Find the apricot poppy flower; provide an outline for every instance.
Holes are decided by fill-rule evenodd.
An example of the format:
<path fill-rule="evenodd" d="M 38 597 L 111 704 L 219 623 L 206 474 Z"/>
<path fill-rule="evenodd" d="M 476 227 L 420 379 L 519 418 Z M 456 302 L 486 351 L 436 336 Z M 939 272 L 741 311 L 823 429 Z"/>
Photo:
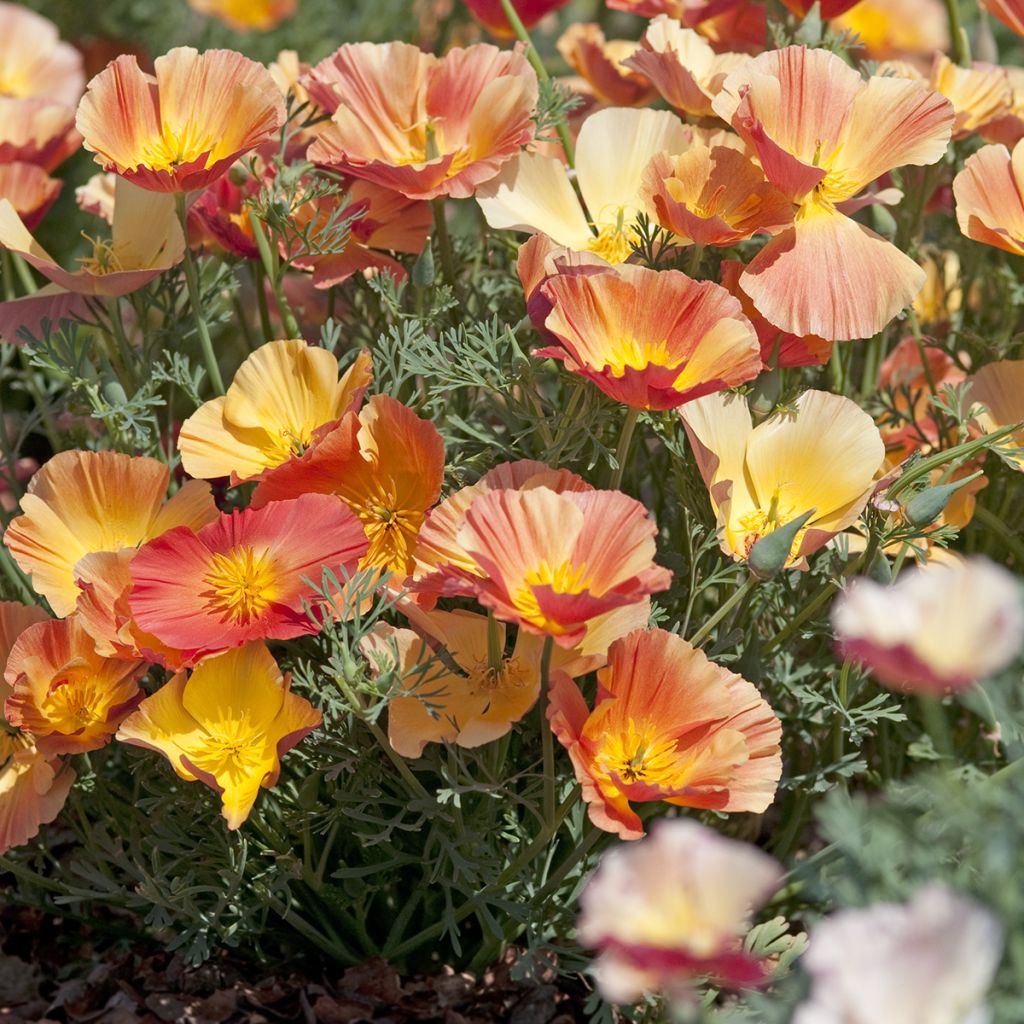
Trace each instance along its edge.
<path fill-rule="evenodd" d="M 950 43 L 947 12 L 942 0 L 861 0 L 849 10 L 831 20 L 830 27 L 835 33 L 846 32 L 857 37 L 857 49 L 868 59 L 879 61 L 903 59 L 931 64 L 935 53 L 948 50 Z"/>
<path fill-rule="evenodd" d="M 870 416 L 848 398 L 820 391 L 804 391 L 789 410 L 783 410 L 754 427 L 745 400 L 737 395 L 713 394 L 682 407 L 679 413 L 691 442 L 696 463 L 709 492 L 722 534 L 722 550 L 737 560 L 744 560 L 757 540 L 813 509 L 813 515 L 795 537 L 788 565 L 795 566 L 857 520 L 873 491 L 875 474 L 882 466 L 885 454 L 882 438 Z"/>
<path fill-rule="evenodd" d="M 251 260 L 259 259 L 259 251 L 248 215 L 247 201 L 258 196 L 262 183 L 259 177 L 250 175 L 243 169 L 244 179 L 241 184 L 235 183 L 233 170 L 218 178 L 198 194 L 188 210 L 189 241 L 193 250 L 212 243 L 230 254 Z"/>
<path fill-rule="evenodd" d="M 337 357 L 319 346 L 311 346 L 301 339 L 271 341 L 262 345 L 243 361 L 225 395 L 208 401 L 182 424 L 178 444 L 184 469 L 190 476 L 201 479 L 230 478 L 233 484 L 263 477 L 270 471 L 307 451 L 322 428 L 336 424 L 347 412 L 357 409 L 372 378 L 371 355 L 363 350 L 339 380 Z"/>
<path fill-rule="evenodd" d="M 284 99 L 265 67 L 231 50 L 211 50 L 201 54 L 191 47 L 177 47 L 155 60 L 155 77 L 142 72 L 134 55 L 120 55 L 91 81 L 79 106 L 76 123 L 87 148 L 101 166 L 142 187 L 159 192 L 185 192 L 204 188 L 225 172 L 238 157 L 277 136 L 285 117 Z"/>
<path fill-rule="evenodd" d="M 558 244 L 577 251 L 595 253 L 611 263 L 623 263 L 633 252 L 632 243 L 638 239 L 632 226 L 641 212 L 652 213 L 641 196 L 644 169 L 659 152 L 681 153 L 689 146 L 694 134 L 671 112 L 612 107 L 592 114 L 583 124 L 576 145 L 576 177 L 583 203 L 572 187 L 567 169 L 557 158 L 535 153 L 524 153 L 509 162 L 498 175 L 478 189 L 476 198 L 491 228 L 546 234 Z"/>
<path fill-rule="evenodd" d="M 142 546 L 130 564 L 133 584 L 128 604 L 138 626 L 170 647 L 183 651 L 188 661 L 262 639 L 287 639 L 318 632 L 318 625 L 307 613 L 307 607 L 319 600 L 311 584 L 319 585 L 325 567 L 340 577 L 352 574 L 367 550 L 367 540 L 358 519 L 341 503 L 325 495 L 306 494 L 292 501 L 274 502 L 263 508 L 227 513 L 195 532 L 187 527 L 174 528 Z"/>
<path fill-rule="evenodd" d="M 430 199 L 445 195 L 465 199 L 535 136 L 533 117 L 539 90 L 536 76 L 520 49 L 505 52 L 485 43 L 451 50 L 439 58 L 403 42 L 345 44 L 314 68 L 303 81 L 312 99 L 333 117 L 309 148 L 308 159 L 397 191 L 411 199 Z"/>
<path fill-rule="evenodd" d="M 598 696 L 593 710 L 589 710 L 577 685 L 562 672 L 552 675 L 548 716 L 554 734 L 569 753 L 592 823 L 627 840 L 640 838 L 645 830 L 630 802 L 663 801 L 671 804 L 730 812 L 762 812 L 773 802 L 781 772 L 781 723 L 752 683 L 716 664 L 681 637 L 661 629 L 636 631 L 611 645 L 608 666 L 598 671 Z"/>
<path fill-rule="evenodd" d="M 866 578 L 855 580 L 836 603 L 833 612 L 833 625 L 840 654 L 864 664 L 877 679 L 895 689 L 939 696 L 952 690 L 962 690 L 1008 666 L 1020 652 L 1024 638 L 1024 610 L 1019 583 L 1007 570 L 979 555 L 970 559 L 936 563 L 909 569 L 888 587 Z"/>
<path fill-rule="evenodd" d="M 1019 35 L 1024 36 L 1024 0 L 979 0 L 980 6 L 991 13 L 1008 27 Z"/>
<path fill-rule="evenodd" d="M 57 28 L 52 22 L 20 4 L 1 2 L 0 7 L 0 95 L 20 99 L 42 96 L 73 108 L 81 96 L 85 85 L 82 55 L 74 46 L 60 40 Z"/>
<path fill-rule="evenodd" d="M 40 752 L 27 734 L 0 731 L 0 854 L 5 854 L 10 849 L 24 844 L 38 834 L 41 825 L 53 822 L 62 809 L 76 776 L 74 769 L 57 758 L 49 757 Z"/>
<path fill-rule="evenodd" d="M 496 489 L 476 498 L 468 507 L 457 540 L 481 574 L 471 579 L 476 600 L 502 620 L 514 622 L 526 631 L 551 637 L 562 647 L 572 648 L 585 636 L 590 621 L 616 608 L 639 602 L 670 585 L 671 571 L 654 564 L 656 527 L 642 504 L 617 491 L 566 491 L 559 494 L 543 486 L 525 490 Z M 443 571 L 453 573 L 453 565 Z"/>
<path fill-rule="evenodd" d="M 41 608 L 34 605 L 26 605 L 12 601 L 0 601 L 0 712 L 2 712 L 2 706 L 10 692 L 10 688 L 3 679 L 7 661 L 17 639 L 28 627 L 48 620 L 50 616 Z"/>
<path fill-rule="evenodd" d="M 717 54 L 708 42 L 694 30 L 683 27 L 679 21 L 661 14 L 651 22 L 640 41 L 640 46 L 624 63 L 647 77 L 667 103 L 678 111 L 700 117 L 714 116 L 711 103 L 727 76 L 749 58 L 746 54 L 727 53 Z"/>
<path fill-rule="evenodd" d="M 465 0 L 466 5 L 475 18 L 493 35 L 499 38 L 515 38 L 515 33 L 507 18 L 500 0 Z M 523 24 L 527 29 L 531 28 L 550 13 L 565 5 L 570 0 L 513 0 L 512 5 Z"/>
<path fill-rule="evenodd" d="M 739 300 L 744 314 L 751 322 L 759 339 L 762 362 L 766 368 L 778 368 L 823 365 L 828 362 L 832 351 L 833 343 L 813 335 L 802 337 L 783 331 L 771 324 L 758 312 L 749 296 L 744 292 L 739 282 L 745 268 L 742 262 L 735 260 L 722 260 L 719 268 L 720 284 Z"/>
<path fill-rule="evenodd" d="M 337 495 L 359 518 L 370 542 L 361 567 L 388 569 L 402 580 L 413 571 L 413 548 L 428 509 L 438 501 L 444 474 L 444 441 L 434 425 L 391 397 L 379 394 L 370 399 L 358 416 L 352 412 L 300 457 L 294 458 L 264 477 L 253 496 L 252 507 L 310 492 Z"/>
<path fill-rule="evenodd" d="M 190 7 L 199 13 L 217 18 L 230 28 L 238 32 L 261 31 L 269 31 L 296 12 L 299 0 L 188 0 Z"/>
<path fill-rule="evenodd" d="M 593 970 L 600 993 L 612 1003 L 632 1004 L 655 992 L 685 999 L 696 978 L 709 978 L 728 986 L 749 985 L 765 978 L 766 968 L 741 946 L 754 912 L 783 882 L 782 866 L 753 845 L 726 838 L 698 822 L 677 818 L 656 821 L 650 836 L 637 843 L 608 850 L 581 894 L 578 939 L 581 944 L 599 950 Z"/>
<path fill-rule="evenodd" d="M 793 46 L 756 57 L 730 75 L 712 104 L 717 114 L 731 124 L 756 153 L 767 178 L 797 206 L 795 223 L 768 243 L 745 269 L 739 282 L 763 316 L 782 330 L 801 336 L 814 334 L 829 341 L 871 337 L 912 300 L 924 283 L 924 271 L 888 241 L 847 217 L 841 209 L 884 173 L 905 164 L 931 164 L 942 158 L 951 136 L 954 114 L 950 102 L 918 81 L 876 76 L 866 80 L 833 53 Z"/>
<path fill-rule="evenodd" d="M 856 6 L 861 0 L 820 0 L 820 13 L 822 18 L 831 19 L 836 17 Z M 800 17 L 805 17 L 814 5 L 815 0 L 783 0 L 784 5 Z"/>
<path fill-rule="evenodd" d="M 261 788 L 270 789 L 279 779 L 281 757 L 321 724 L 322 716 L 306 699 L 290 691 L 290 676 L 283 676 L 269 650 L 261 643 L 255 643 L 203 660 L 188 676 L 182 671 L 144 701 L 119 728 L 116 739 L 163 754 L 181 779 L 202 782 L 221 795 L 222 815 L 229 829 L 236 830 L 247 819 Z"/>
<path fill-rule="evenodd" d="M 81 259 L 80 270 L 65 270 L 37 243 L 8 200 L 0 199 L 0 245 L 19 255 L 52 283 L 33 295 L 0 304 L 0 331 L 12 342 L 22 327 L 37 335 L 42 319 L 57 320 L 87 314 L 86 296 L 122 296 L 139 289 L 182 260 L 184 252 L 184 240 L 171 197 L 153 194 L 120 179 L 116 186 L 113 219 L 109 238 L 92 239 L 93 255 Z"/>
<path fill-rule="evenodd" d="M 33 164 L 20 162 L 0 163 L 0 198 L 8 201 L 28 230 L 32 230 L 39 222 L 55 201 L 60 193 L 63 182 L 48 176 L 42 168 Z"/>
<path fill-rule="evenodd" d="M 484 575 L 472 556 L 460 543 L 459 537 L 468 509 L 476 499 L 495 490 L 528 490 L 541 486 L 556 492 L 593 490 L 592 486 L 576 474 L 564 469 L 553 469 L 544 463 L 532 460 L 520 460 L 501 464 L 488 471 L 475 483 L 455 491 L 430 510 L 419 534 L 414 552 L 415 564 L 413 575 L 417 592 L 438 596 L 473 595 L 474 578 Z"/>
<path fill-rule="evenodd" d="M 952 187 L 956 205 L 956 215 L 961 232 L 970 239 L 1019 255 L 1024 254 L 1024 142 L 1018 142 L 1011 153 L 1004 145 L 986 145 L 966 159 L 962 171 L 955 176 Z"/>
<path fill-rule="evenodd" d="M 81 139 L 74 126 L 75 112 L 74 108 L 53 100 L 42 97 L 18 99 L 3 95 L 0 90 L 0 163 L 18 161 L 35 164 L 50 172 L 80 147 Z"/>
<path fill-rule="evenodd" d="M 793 224 L 793 204 L 777 189 L 765 180 L 762 173 L 745 154 L 732 147 L 696 144 L 683 154 L 673 157 L 663 153 L 656 156 L 645 170 L 642 196 L 655 212 L 654 218 L 659 225 L 676 236 L 676 240 L 704 246 L 729 246 L 759 233 L 776 234 Z"/>
<path fill-rule="evenodd" d="M 986 434 L 1024 421 L 1024 360 L 1001 360 L 984 365 L 968 379 L 971 386 L 967 396 L 967 405 L 981 404 L 985 408 L 977 417 L 978 424 Z M 1024 427 L 1021 430 L 1001 441 L 999 446 L 1010 451 L 1009 462 L 1012 467 L 1024 471 Z"/>
<path fill-rule="evenodd" d="M 562 273 L 549 278 L 541 289 L 552 307 L 544 326 L 560 345 L 536 350 L 534 354 L 562 360 L 569 371 L 590 379 L 611 398 L 639 409 L 671 409 L 706 394 L 731 387 L 755 378 L 762 368 L 760 345 L 751 323 L 743 315 L 739 301 L 713 282 L 697 282 L 678 271 L 656 271 L 637 266 L 624 265 L 598 273 Z"/>
<path fill-rule="evenodd" d="M 611 106 L 643 106 L 656 96 L 656 90 L 645 74 L 630 67 L 625 61 L 637 50 L 638 43 L 619 39 L 607 40 L 599 24 L 578 22 L 569 26 L 558 39 L 557 49 L 569 67 L 585 80 L 599 103 Z"/>
<path fill-rule="evenodd" d="M 96 452 L 73 450 L 55 454 L 33 477 L 21 502 L 23 513 L 12 521 L 2 539 L 17 563 L 31 578 L 34 591 L 46 598 L 56 615 L 63 616 L 73 611 L 80 591 L 75 579 L 75 567 L 81 558 L 92 552 L 133 548 L 175 526 L 197 529 L 216 518 L 217 511 L 207 484 L 196 481 L 186 482 L 172 498 L 164 501 L 171 473 L 167 465 L 152 458 L 105 451 Z"/>
<path fill-rule="evenodd" d="M 85 752 L 100 748 L 110 740 L 120 723 L 143 697 L 137 682 L 146 669 L 145 663 L 104 658 L 96 653 L 93 641 L 75 616 L 66 619 L 45 621 L 29 627 L 18 638 L 7 661 L 5 680 L 11 689 L 4 708 L 8 723 L 32 735 L 38 751 L 47 756 Z"/>

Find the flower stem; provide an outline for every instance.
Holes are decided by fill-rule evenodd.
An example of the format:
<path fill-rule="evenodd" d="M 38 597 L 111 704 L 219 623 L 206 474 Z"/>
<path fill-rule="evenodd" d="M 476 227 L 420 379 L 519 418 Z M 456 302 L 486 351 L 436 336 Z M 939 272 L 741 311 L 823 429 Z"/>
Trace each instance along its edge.
<path fill-rule="evenodd" d="M 443 275 L 447 284 L 454 289 L 456 284 L 456 274 L 453 248 L 445 214 L 444 197 L 439 196 L 431 201 L 434 223 L 434 232 L 439 248 Z"/>
<path fill-rule="evenodd" d="M 717 624 L 735 607 L 749 595 L 759 582 L 756 576 L 750 574 L 741 586 L 736 589 L 733 593 L 714 613 L 694 635 L 689 641 L 695 647 L 708 637 Z"/>
<path fill-rule="evenodd" d="M 185 193 L 179 192 L 175 197 L 178 217 L 184 237 L 184 258 L 183 262 L 190 304 L 193 311 L 196 327 L 207 371 L 212 387 L 218 395 L 224 395 L 225 389 L 214 351 L 211 337 L 202 310 L 198 272 L 193 253 L 188 243 L 188 232 L 186 198 Z"/>
<path fill-rule="evenodd" d="M 543 818 L 546 829 L 551 829 L 555 811 L 555 787 L 554 742 L 553 732 L 547 717 L 549 697 L 550 668 L 554 642 L 552 636 L 546 636 L 541 656 L 540 671 L 541 692 L 540 697 L 540 722 L 542 746 L 543 796 Z"/>
<path fill-rule="evenodd" d="M 959 0 L 946 0 L 946 7 L 952 44 L 952 51 L 956 63 L 962 67 L 970 67 L 971 61 L 970 44 L 965 30 L 962 25 L 959 6 Z"/>
<path fill-rule="evenodd" d="M 626 462 L 640 410 L 636 408 L 630 407 L 624 420 L 619 442 L 615 455 L 616 465 L 610 477 L 609 489 L 617 491 L 620 487 Z"/>
<path fill-rule="evenodd" d="M 935 697 L 922 693 L 919 698 L 919 702 L 925 727 L 938 754 L 945 760 L 951 760 L 954 756 L 954 746 L 945 711 L 940 700 Z"/>
<path fill-rule="evenodd" d="M 254 210 L 250 210 L 248 215 L 257 247 L 273 293 L 286 337 L 290 339 L 298 339 L 302 337 L 298 321 L 285 296 L 281 279 L 280 265 L 275 249 L 271 245 L 260 221 Z"/>
<path fill-rule="evenodd" d="M 518 15 L 511 0 L 500 0 L 504 12 L 517 38 L 525 44 L 527 57 L 541 82 L 550 82 L 551 78 L 536 49 L 529 34 Z M 570 169 L 575 166 L 575 154 L 573 142 L 566 121 L 561 118 L 556 129 Z"/>

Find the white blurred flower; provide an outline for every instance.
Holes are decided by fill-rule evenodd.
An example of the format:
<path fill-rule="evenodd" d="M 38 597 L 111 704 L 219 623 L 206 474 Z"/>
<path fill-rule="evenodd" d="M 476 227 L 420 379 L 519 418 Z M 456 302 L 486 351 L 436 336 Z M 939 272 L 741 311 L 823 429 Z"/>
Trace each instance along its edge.
<path fill-rule="evenodd" d="M 578 933 L 580 942 L 601 951 L 594 968 L 599 989 L 608 1000 L 621 1003 L 635 1002 L 647 991 L 682 992 L 694 976 L 710 976 L 729 986 L 752 984 L 764 977 L 761 964 L 741 949 L 741 940 L 749 929 L 752 912 L 779 886 L 783 873 L 777 862 L 751 845 L 724 838 L 711 829 L 689 820 L 671 819 L 658 822 L 647 838 L 609 851 L 582 894 Z"/>
<path fill-rule="evenodd" d="M 1002 929 L 990 911 L 938 884 L 921 889 L 908 904 L 878 903 L 863 909 L 836 912 L 811 931 L 809 948 L 801 963 L 814 980 L 809 1000 L 798 1009 L 792 1024 L 987 1024 L 991 1015 L 984 1001 L 1002 954 Z"/>
<path fill-rule="evenodd" d="M 883 586 L 865 578 L 857 579 L 837 601 L 832 616 L 839 653 L 865 664 L 882 683 L 904 690 L 937 694 L 968 686 L 1008 665 L 1019 652 L 1024 638 L 1024 609 L 1019 582 L 1011 573 L 980 555 L 966 560 L 936 562 L 906 571 L 893 585 Z"/>

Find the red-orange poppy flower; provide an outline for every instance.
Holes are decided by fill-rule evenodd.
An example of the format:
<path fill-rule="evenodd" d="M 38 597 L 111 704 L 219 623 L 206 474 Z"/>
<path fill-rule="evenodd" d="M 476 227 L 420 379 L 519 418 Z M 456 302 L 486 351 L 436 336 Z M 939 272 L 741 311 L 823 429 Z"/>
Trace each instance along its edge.
<path fill-rule="evenodd" d="M 75 128 L 75 109 L 53 100 L 42 97 L 15 99 L 0 93 L 0 162 L 6 163 L 16 161 L 36 164 L 47 171 L 51 171 L 79 148 L 82 140 Z"/>
<path fill-rule="evenodd" d="M 534 136 L 533 116 L 538 98 L 538 79 L 520 50 L 503 51 L 486 44 L 453 49 L 439 58 L 403 42 L 346 44 L 315 67 L 303 81 L 312 99 L 333 116 L 308 151 L 309 159 L 395 190 L 412 199 L 431 199 L 445 194 L 457 198 L 471 197 L 477 185 L 489 179 Z"/>
<path fill-rule="evenodd" d="M 0 729 L 0 855 L 13 847 L 25 844 L 38 833 L 41 825 L 52 822 L 61 811 L 76 776 L 74 769 L 55 758 L 42 754 L 25 733 L 9 733 Z"/>
<path fill-rule="evenodd" d="M 367 549 L 367 539 L 358 519 L 340 502 L 324 495 L 306 494 L 292 501 L 274 502 L 265 507 L 227 514 L 196 532 L 184 527 L 171 530 L 140 548 L 131 564 L 132 590 L 128 603 L 138 626 L 172 648 L 182 650 L 190 661 L 260 639 L 287 639 L 319 631 L 305 607 L 318 601 L 312 585 L 319 585 L 325 567 L 339 576 L 353 573 Z"/>
<path fill-rule="evenodd" d="M 590 379 L 608 396 L 639 409 L 670 409 L 715 391 L 727 389 L 754 378 L 762 368 L 760 345 L 752 325 L 743 314 L 738 300 L 713 282 L 697 282 L 678 271 L 656 271 L 630 264 L 599 272 L 563 273 L 549 278 L 541 289 L 552 307 L 544 326 L 560 345 L 536 350 L 535 355 L 560 359 L 570 371 Z"/>
<path fill-rule="evenodd" d="M 671 804 L 730 812 L 762 812 L 773 802 L 781 772 L 781 723 L 754 685 L 708 659 L 705 654 L 677 635 L 656 629 L 635 632 L 611 645 L 608 666 L 598 672 L 599 686 L 595 707 L 590 710 L 575 683 L 565 674 L 552 675 L 548 716 L 555 735 L 569 752 L 592 823 L 625 839 L 639 839 L 645 832 L 631 802 L 661 800 Z"/>
<path fill-rule="evenodd" d="M 501 0 L 465 0 L 467 6 L 475 18 L 495 36 L 501 38 L 514 38 L 515 33 L 506 16 Z M 523 24 L 527 29 L 531 28 L 550 13 L 565 5 L 570 0 L 513 0 L 512 5 Z"/>
<path fill-rule="evenodd" d="M 854 7 L 861 0 L 820 0 L 820 14 L 822 18 L 827 19 L 835 18 Z M 783 0 L 784 4 L 793 12 L 801 17 L 805 17 L 814 5 L 817 0 Z"/>
<path fill-rule="evenodd" d="M 642 197 L 654 210 L 657 223 L 681 240 L 704 246 L 728 246 L 757 234 L 776 234 L 793 224 L 794 208 L 790 200 L 766 180 L 760 170 L 747 155 L 729 146 L 710 147 L 697 143 L 681 155 L 658 154 L 645 171 Z"/>
<path fill-rule="evenodd" d="M 63 182 L 48 176 L 42 168 L 33 164 L 21 162 L 0 163 L 0 198 L 8 201 L 28 230 L 33 230 L 59 196 Z"/>
<path fill-rule="evenodd" d="M 231 50 L 212 50 L 202 54 L 189 47 L 178 47 L 155 60 L 155 77 L 142 72 L 134 55 L 121 55 L 90 82 L 78 110 L 77 124 L 86 148 L 96 154 L 96 163 L 145 188 L 161 192 L 181 192 L 202 189 L 228 170 L 237 157 L 276 137 L 286 116 L 284 99 L 265 67 Z"/>
<path fill-rule="evenodd" d="M 1001 21 L 1008 27 L 1018 34 L 1024 37 L 1024 0 L 979 0 L 980 5 Z"/>
<path fill-rule="evenodd" d="M 600 26 L 595 23 L 574 23 L 568 27 L 558 40 L 557 48 L 569 67 L 584 79 L 600 103 L 612 106 L 643 106 L 656 96 L 656 90 L 645 74 L 630 67 L 625 61 L 637 51 L 638 43 L 622 39 L 607 40 Z"/>
<path fill-rule="evenodd" d="M 494 490 L 475 499 L 468 508 L 457 539 L 482 574 L 472 578 L 476 600 L 502 620 L 511 621 L 530 632 L 551 637 L 562 647 L 574 647 L 585 635 L 590 621 L 614 609 L 639 602 L 670 585 L 671 571 L 654 564 L 656 527 L 642 504 L 617 491 L 569 491 L 557 493 L 543 486 L 527 490 Z M 455 573 L 455 567 L 445 567 L 443 571 Z"/>
<path fill-rule="evenodd" d="M 336 428 L 321 437 L 306 453 L 283 464 L 264 477 L 253 496 L 253 507 L 302 494 L 316 493 L 337 495 L 361 520 L 370 544 L 361 566 L 389 569 L 401 580 L 412 572 L 414 545 L 428 509 L 438 501 L 444 472 L 444 443 L 435 426 L 399 402 L 383 394 L 372 397 L 360 413 L 347 415 Z"/>
<path fill-rule="evenodd" d="M 239 32 L 260 31 L 269 31 L 294 14 L 298 8 L 299 0 L 188 0 L 190 8 L 203 14 L 217 18 L 229 27 Z"/>
<path fill-rule="evenodd" d="M 0 601 L 0 706 L 5 701 L 10 692 L 9 686 L 4 682 L 3 677 L 7 661 L 17 639 L 29 626 L 48 620 L 50 616 L 40 607 L 33 605 L 26 605 L 12 601 Z"/>
<path fill-rule="evenodd" d="M 66 619 L 41 622 L 26 629 L 17 640 L 7 662 L 5 678 L 11 689 L 4 708 L 8 722 L 32 736 L 39 751 L 47 756 L 84 752 L 100 748 L 110 740 L 120 723 L 143 697 L 137 682 L 145 670 L 144 662 L 104 658 L 97 653 L 92 639 L 74 615 Z"/>

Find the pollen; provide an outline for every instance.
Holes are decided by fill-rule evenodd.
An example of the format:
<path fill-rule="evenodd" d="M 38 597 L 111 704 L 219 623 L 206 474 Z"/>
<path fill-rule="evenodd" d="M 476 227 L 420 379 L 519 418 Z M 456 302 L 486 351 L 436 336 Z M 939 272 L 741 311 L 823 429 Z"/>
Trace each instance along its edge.
<path fill-rule="evenodd" d="M 233 549 L 226 554 L 213 554 L 210 569 L 204 579 L 207 589 L 203 594 L 213 606 L 237 623 L 247 623 L 262 613 L 276 597 L 277 581 L 272 560 L 266 550 L 258 552 L 251 547 L 244 546 Z"/>
<path fill-rule="evenodd" d="M 630 718 L 625 731 L 607 734 L 595 759 L 597 767 L 605 774 L 616 779 L 621 784 L 643 783 L 668 789 L 679 786 L 683 768 L 675 739 L 659 733 L 656 726 L 648 722 L 637 724 Z"/>
<path fill-rule="evenodd" d="M 514 595 L 513 602 L 517 610 L 524 619 L 555 635 L 560 635 L 569 631 L 565 626 L 547 618 L 541 610 L 538 599 L 533 589 L 536 586 L 550 586 L 555 593 L 571 595 L 583 593 L 589 589 L 591 584 L 585 563 L 577 566 L 567 561 L 553 568 L 545 561 L 541 561 L 538 567 L 527 574 L 523 580 L 523 584 Z"/>

